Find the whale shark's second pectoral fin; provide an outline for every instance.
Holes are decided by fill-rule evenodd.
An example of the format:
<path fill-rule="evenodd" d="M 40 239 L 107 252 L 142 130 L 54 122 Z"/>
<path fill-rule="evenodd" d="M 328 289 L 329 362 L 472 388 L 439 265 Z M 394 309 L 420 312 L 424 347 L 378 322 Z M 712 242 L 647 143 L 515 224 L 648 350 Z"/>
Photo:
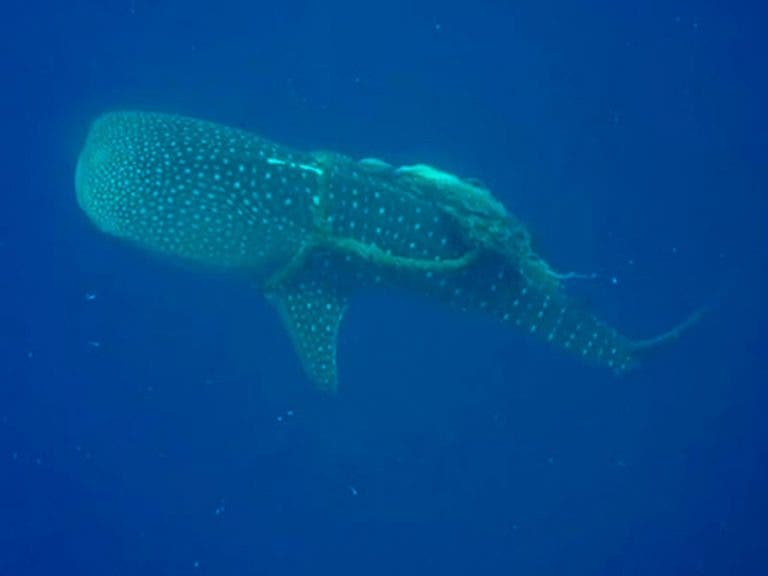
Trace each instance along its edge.
<path fill-rule="evenodd" d="M 348 302 L 348 296 L 320 274 L 313 274 L 311 270 L 306 270 L 275 287 L 269 293 L 270 300 L 276 305 L 291 337 L 304 369 L 310 379 L 323 391 L 333 393 L 337 391 L 337 347 L 339 330 Z"/>

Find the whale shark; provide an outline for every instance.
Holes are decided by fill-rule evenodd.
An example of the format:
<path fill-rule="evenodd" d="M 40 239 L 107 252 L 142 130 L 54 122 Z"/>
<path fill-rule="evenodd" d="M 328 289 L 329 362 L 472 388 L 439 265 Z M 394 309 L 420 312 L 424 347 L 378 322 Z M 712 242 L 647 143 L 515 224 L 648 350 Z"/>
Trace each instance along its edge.
<path fill-rule="evenodd" d="M 322 391 L 336 392 L 338 384 L 337 345 L 340 326 L 350 302 L 361 290 L 378 286 L 403 289 L 434 298 L 462 311 L 483 313 L 620 374 L 636 367 L 644 352 L 676 337 L 698 318 L 698 313 L 671 330 L 646 340 L 632 340 L 597 317 L 568 294 L 564 278 L 533 250 L 530 232 L 483 184 L 425 164 L 395 166 L 375 158 L 358 159 L 332 151 L 299 151 L 239 129 L 184 116 L 141 111 L 121 111 L 102 114 L 91 125 L 76 165 L 75 186 L 78 204 L 98 229 L 145 249 L 219 271 L 238 271 L 247 274 L 279 311 L 307 377 Z"/>

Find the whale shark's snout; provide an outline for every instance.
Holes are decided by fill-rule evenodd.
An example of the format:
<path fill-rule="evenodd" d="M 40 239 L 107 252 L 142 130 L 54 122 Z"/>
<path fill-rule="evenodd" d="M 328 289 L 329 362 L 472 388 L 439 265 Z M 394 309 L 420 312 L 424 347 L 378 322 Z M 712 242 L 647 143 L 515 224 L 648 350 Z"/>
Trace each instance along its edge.
<path fill-rule="evenodd" d="M 127 194 L 126 187 L 127 167 L 133 165 L 130 156 L 130 151 L 125 148 L 124 141 L 114 131 L 115 120 L 119 120 L 119 115 L 109 114 L 97 119 L 91 126 L 77 161 L 75 176 L 76 197 L 79 205 L 93 223 L 102 231 L 121 236 L 120 216 L 124 215 L 127 203 Z"/>

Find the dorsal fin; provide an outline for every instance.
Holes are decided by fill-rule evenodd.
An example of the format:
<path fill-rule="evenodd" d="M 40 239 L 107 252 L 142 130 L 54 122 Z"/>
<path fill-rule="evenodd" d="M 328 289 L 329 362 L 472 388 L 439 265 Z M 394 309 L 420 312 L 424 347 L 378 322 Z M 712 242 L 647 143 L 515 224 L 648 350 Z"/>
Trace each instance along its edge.
<path fill-rule="evenodd" d="M 497 199 L 493 197 L 489 190 L 475 179 L 463 179 L 455 175 L 425 164 L 400 166 L 395 172 L 403 177 L 413 178 L 432 185 L 437 189 L 449 207 L 460 206 L 466 209 L 502 219 L 507 217 L 506 209 Z"/>
<path fill-rule="evenodd" d="M 363 165 L 369 168 L 379 171 L 388 171 L 392 169 L 392 165 L 378 158 L 367 157 L 359 160 L 359 164 Z"/>
<path fill-rule="evenodd" d="M 334 284 L 332 275 L 324 275 L 322 268 L 311 266 L 297 271 L 270 288 L 268 295 L 277 308 L 290 335 L 305 372 L 318 388 L 326 392 L 335 393 L 337 389 L 338 378 L 337 371 L 337 348 L 339 329 L 348 304 L 348 295 L 338 286 Z"/>

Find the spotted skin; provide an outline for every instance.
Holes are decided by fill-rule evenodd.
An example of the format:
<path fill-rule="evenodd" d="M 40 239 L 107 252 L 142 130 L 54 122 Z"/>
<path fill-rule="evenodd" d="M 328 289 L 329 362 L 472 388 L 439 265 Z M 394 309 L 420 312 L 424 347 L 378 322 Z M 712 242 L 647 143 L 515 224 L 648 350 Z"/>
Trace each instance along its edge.
<path fill-rule="evenodd" d="M 531 250 L 526 230 L 486 191 L 428 167 L 395 168 L 378 161 L 361 162 L 339 154 L 294 151 L 243 131 L 185 117 L 141 112 L 116 112 L 99 117 L 92 126 L 77 165 L 76 186 L 78 203 L 99 229 L 149 250 L 217 269 L 244 271 L 258 282 L 280 312 L 307 374 L 323 390 L 334 391 L 337 385 L 337 344 L 339 328 L 350 298 L 362 288 L 379 285 L 404 287 L 439 299 L 458 309 L 481 312 L 619 372 L 634 365 L 635 344 L 572 302 L 546 264 Z"/>
<path fill-rule="evenodd" d="M 414 182 L 408 180 L 393 178 L 391 172 L 367 171 L 359 163 L 337 155 L 329 169 L 327 193 L 327 217 L 332 235 L 356 240 L 365 245 L 375 245 L 385 252 L 413 259 L 457 258 L 466 252 L 468 248 L 450 217 L 419 190 Z"/>
<path fill-rule="evenodd" d="M 571 301 L 563 291 L 544 287 L 524 275 L 518 267 L 491 258 L 459 273 L 459 278 L 442 288 L 442 296 L 454 306 L 463 310 L 481 311 L 492 315 L 505 324 L 514 326 L 530 335 L 555 343 L 588 361 L 605 365 L 619 374 L 635 366 L 634 344 L 611 327 Z"/>
<path fill-rule="evenodd" d="M 86 146 L 79 159 L 76 182 L 80 206 L 101 229 L 155 251 L 222 268 L 244 268 L 261 271 L 290 257 L 306 239 L 312 226 L 310 207 L 318 175 L 314 171 L 293 169 L 288 163 L 312 162 L 304 155 L 287 151 L 244 132 L 200 121 L 194 121 L 174 116 L 139 113 L 113 113 L 101 117 L 92 126 Z"/>

